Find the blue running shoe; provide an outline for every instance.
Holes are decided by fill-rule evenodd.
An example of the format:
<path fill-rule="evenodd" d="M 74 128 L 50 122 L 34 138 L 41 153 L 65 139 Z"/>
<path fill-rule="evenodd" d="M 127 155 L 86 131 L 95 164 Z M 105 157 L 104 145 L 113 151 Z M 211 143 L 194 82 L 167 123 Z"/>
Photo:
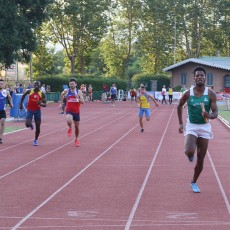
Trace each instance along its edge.
<path fill-rule="evenodd" d="M 192 182 L 191 181 L 191 186 L 194 193 L 200 193 L 200 190 L 197 184 L 198 183 Z"/>
<path fill-rule="evenodd" d="M 144 132 L 144 129 L 142 127 L 141 132 Z"/>
<path fill-rule="evenodd" d="M 192 162 L 193 162 L 194 158 L 194 156 L 190 157 L 188 157 L 189 161 Z"/>
<path fill-rule="evenodd" d="M 38 141 L 36 140 L 33 141 L 33 146 L 38 146 Z"/>

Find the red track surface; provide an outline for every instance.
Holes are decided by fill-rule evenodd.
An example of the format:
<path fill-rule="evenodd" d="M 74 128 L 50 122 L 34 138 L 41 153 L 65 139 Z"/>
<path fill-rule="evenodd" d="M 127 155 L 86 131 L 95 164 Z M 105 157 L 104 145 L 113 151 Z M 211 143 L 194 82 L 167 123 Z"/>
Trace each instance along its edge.
<path fill-rule="evenodd" d="M 140 230 L 191 230 L 195 229 L 224 230 L 230 229 L 230 176 L 229 172 L 230 158 L 229 151 L 230 145 L 229 141 L 230 131 L 219 120 L 212 121 L 214 134 L 214 139 L 210 142 L 209 151 L 205 161 L 204 170 L 199 179 L 198 183 L 201 190 L 201 194 L 194 194 L 190 188 L 190 181 L 195 163 L 189 163 L 183 152 L 183 136 L 178 133 L 178 126 L 176 106 L 164 105 L 152 112 L 151 120 L 144 123 L 145 129 L 144 133 L 140 133 L 137 110 L 134 106 L 130 107 L 129 102 L 118 102 L 116 107 L 98 102 L 82 105 L 80 129 L 80 148 L 74 147 L 73 138 L 67 138 L 67 127 L 64 115 L 58 115 L 57 104 L 51 104 L 42 110 L 43 116 L 39 146 L 32 146 L 35 131 L 25 130 L 5 135 L 0 150 L 0 229 L 49 229 L 117 230 L 125 229 Z"/>

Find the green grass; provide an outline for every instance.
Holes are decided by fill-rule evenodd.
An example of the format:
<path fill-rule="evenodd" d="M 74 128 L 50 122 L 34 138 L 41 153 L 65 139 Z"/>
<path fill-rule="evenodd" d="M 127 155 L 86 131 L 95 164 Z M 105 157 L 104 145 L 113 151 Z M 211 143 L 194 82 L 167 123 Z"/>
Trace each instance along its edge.
<path fill-rule="evenodd" d="M 230 125 L 230 110 L 227 110 L 227 106 L 225 105 L 218 105 L 218 114 L 222 117 L 229 122 Z"/>
<path fill-rule="evenodd" d="M 21 127 L 13 126 L 7 126 L 6 124 L 5 128 L 4 133 L 8 133 L 11 132 L 22 129 Z"/>
<path fill-rule="evenodd" d="M 229 122 L 230 125 L 230 111 L 225 111 L 219 110 L 219 115 Z"/>

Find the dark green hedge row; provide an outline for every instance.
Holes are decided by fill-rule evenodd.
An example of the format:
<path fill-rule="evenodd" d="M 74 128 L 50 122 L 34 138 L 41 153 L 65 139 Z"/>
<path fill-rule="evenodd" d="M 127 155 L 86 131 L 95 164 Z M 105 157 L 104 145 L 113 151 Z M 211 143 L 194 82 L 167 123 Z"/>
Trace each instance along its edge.
<path fill-rule="evenodd" d="M 153 75 L 145 73 L 140 73 L 142 74 L 136 74 L 132 79 L 132 83 L 135 88 L 137 88 L 141 85 L 139 84 L 145 84 L 147 88 L 146 87 L 147 91 L 151 91 L 152 87 L 152 80 L 157 80 L 157 91 L 161 91 L 164 84 L 166 87 L 170 85 L 170 80 L 169 76 L 165 75 Z"/>
<path fill-rule="evenodd" d="M 39 80 L 41 83 L 42 84 L 50 85 L 51 91 L 54 92 L 61 92 L 63 89 L 63 85 L 68 85 L 68 82 L 69 78 L 74 77 L 78 80 L 77 81 L 78 87 L 79 89 L 81 84 L 85 84 L 88 87 L 90 83 L 92 86 L 94 91 L 102 91 L 103 84 L 107 84 L 109 88 L 114 82 L 119 90 L 120 89 L 126 90 L 127 88 L 127 80 L 118 79 L 114 78 L 113 79 L 109 78 L 96 77 L 82 76 L 67 76 L 69 75 L 63 76 L 64 75 L 60 76 L 55 76 L 49 77 L 51 76 L 38 78 L 35 80 Z"/>
<path fill-rule="evenodd" d="M 102 88 L 103 84 L 107 84 L 109 88 L 113 83 L 115 83 L 118 89 L 128 90 L 128 81 L 124 79 L 113 78 L 109 78 L 93 75 L 87 75 L 83 76 L 77 75 L 56 75 L 54 76 L 47 76 L 38 78 L 35 80 L 39 80 L 42 84 L 50 85 L 52 93 L 53 92 L 61 92 L 63 89 L 63 85 L 68 85 L 68 82 L 69 78 L 74 77 L 77 79 L 78 87 L 79 88 L 81 84 L 86 84 L 87 88 L 90 83 L 92 86 L 94 91 L 102 91 Z M 131 85 L 136 88 L 139 88 L 140 84 L 145 84 L 147 87 L 148 92 L 152 89 L 152 85 L 151 80 L 157 80 L 157 91 L 161 91 L 163 85 L 169 86 L 170 82 L 170 78 L 168 76 L 164 75 L 157 75 L 145 74 L 141 73 L 143 74 L 138 74 L 133 77 L 132 80 Z"/>

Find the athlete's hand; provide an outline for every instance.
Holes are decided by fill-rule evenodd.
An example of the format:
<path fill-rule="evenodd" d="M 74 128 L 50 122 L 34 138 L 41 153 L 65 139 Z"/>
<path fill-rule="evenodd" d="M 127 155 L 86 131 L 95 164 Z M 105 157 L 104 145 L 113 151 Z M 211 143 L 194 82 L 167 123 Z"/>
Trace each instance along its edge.
<path fill-rule="evenodd" d="M 183 124 L 180 124 L 179 127 L 179 133 L 183 133 Z"/>

